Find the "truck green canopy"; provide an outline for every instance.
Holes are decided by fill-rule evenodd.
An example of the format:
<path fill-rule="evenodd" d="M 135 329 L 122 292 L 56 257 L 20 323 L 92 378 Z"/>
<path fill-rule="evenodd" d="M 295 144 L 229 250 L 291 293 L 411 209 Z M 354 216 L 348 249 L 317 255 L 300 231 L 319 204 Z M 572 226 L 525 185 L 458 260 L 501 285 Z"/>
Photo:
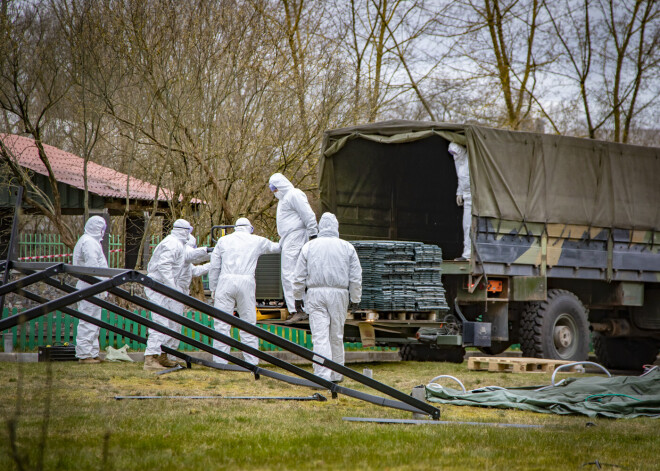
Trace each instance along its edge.
<path fill-rule="evenodd" d="M 366 206 L 363 202 L 375 199 L 380 180 L 358 177 L 374 170 L 385 148 L 418 141 L 415 158 L 404 153 L 395 154 L 407 159 L 406 170 L 422 175 L 434 168 L 428 159 L 452 159 L 447 152 L 448 142 L 454 142 L 468 147 L 473 215 L 526 222 L 573 224 L 597 227 L 644 230 L 660 230 L 660 148 L 647 147 L 571 137 L 496 129 L 479 126 L 429 122 L 393 120 L 384 122 L 327 131 L 324 136 L 319 176 L 323 210 L 334 211 L 338 205 L 352 204 Z M 353 166 L 335 166 L 334 161 L 338 156 L 355 162 Z M 422 151 L 425 158 L 417 158 Z"/>

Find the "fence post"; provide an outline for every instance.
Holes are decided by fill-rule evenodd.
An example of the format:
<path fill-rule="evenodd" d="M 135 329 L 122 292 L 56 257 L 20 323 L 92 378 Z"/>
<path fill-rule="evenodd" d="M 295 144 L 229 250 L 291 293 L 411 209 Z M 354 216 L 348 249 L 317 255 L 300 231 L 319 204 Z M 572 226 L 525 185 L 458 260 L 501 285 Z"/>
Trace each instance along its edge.
<path fill-rule="evenodd" d="M 53 325 L 53 316 L 57 316 L 57 311 L 53 313 L 49 313 L 45 316 L 46 318 L 46 323 L 45 321 L 46 327 L 46 342 L 48 345 L 52 345 L 53 343 L 52 329 Z"/>
<path fill-rule="evenodd" d="M 13 351 L 13 347 L 14 343 L 13 338 L 13 333 L 15 332 L 15 328 L 2 333 L 3 335 L 3 345 L 4 351 L 8 353 Z M 9 317 L 10 313 L 10 308 L 4 307 L 0 316 L 0 318 Z"/>
<path fill-rule="evenodd" d="M 79 323 L 79 319 L 78 318 L 74 318 L 73 320 L 72 331 L 72 341 L 73 343 L 77 343 L 77 328 Z"/>

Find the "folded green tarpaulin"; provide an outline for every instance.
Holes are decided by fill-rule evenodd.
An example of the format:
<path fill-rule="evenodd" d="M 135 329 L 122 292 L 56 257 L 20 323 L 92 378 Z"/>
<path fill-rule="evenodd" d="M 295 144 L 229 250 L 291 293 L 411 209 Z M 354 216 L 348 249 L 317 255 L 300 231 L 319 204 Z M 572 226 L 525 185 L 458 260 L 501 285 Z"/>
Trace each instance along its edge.
<path fill-rule="evenodd" d="M 537 385 L 532 388 L 516 388 L 502 389 L 490 387 L 464 392 L 460 390 L 429 385 L 426 389 L 427 400 L 436 403 L 498 408 L 511 408 L 546 413 L 563 414 L 580 414 L 592 417 L 629 418 L 642 416 L 656 418 L 660 417 L 660 369 L 657 368 L 641 376 L 634 376 L 569 378 L 557 386 L 540 389 Z"/>

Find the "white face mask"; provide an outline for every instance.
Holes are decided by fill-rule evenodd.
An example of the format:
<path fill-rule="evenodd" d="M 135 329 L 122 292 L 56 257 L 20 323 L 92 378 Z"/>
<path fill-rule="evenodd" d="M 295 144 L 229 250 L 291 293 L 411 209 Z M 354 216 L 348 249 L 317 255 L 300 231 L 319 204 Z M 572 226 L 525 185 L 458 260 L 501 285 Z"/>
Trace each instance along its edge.
<path fill-rule="evenodd" d="M 274 191 L 274 195 L 278 200 L 281 199 L 282 195 L 283 194 L 279 191 L 275 192 Z"/>
<path fill-rule="evenodd" d="M 175 226 L 172 231 L 171 234 L 185 244 L 187 244 L 189 233 L 189 232 L 188 228 L 184 228 L 178 227 Z"/>

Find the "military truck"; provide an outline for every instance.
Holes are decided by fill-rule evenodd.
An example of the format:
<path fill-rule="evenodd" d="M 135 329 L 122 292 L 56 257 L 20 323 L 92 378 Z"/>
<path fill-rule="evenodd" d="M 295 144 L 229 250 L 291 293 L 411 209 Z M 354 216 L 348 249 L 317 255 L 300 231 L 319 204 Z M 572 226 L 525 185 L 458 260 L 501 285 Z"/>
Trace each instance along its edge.
<path fill-rule="evenodd" d="M 340 236 L 348 240 L 386 240 L 417 241 L 440 246 L 443 252 L 442 279 L 453 311 L 449 313 L 364 313 L 346 321 L 346 340 L 371 340 L 379 345 L 400 346 L 404 359 L 462 359 L 462 347 L 471 344 L 492 355 L 503 351 L 513 344 L 520 344 L 523 356 L 567 360 L 587 360 L 591 341 L 599 361 L 610 368 L 633 369 L 656 360 L 660 344 L 660 149 L 570 137 L 494 129 L 480 126 L 396 120 L 326 131 L 319 166 L 319 181 L 322 210 L 334 213 L 339 221 Z M 472 198 L 472 257 L 468 262 L 454 261 L 462 252 L 462 208 L 455 203 L 457 176 L 448 146 L 451 141 L 467 147 Z"/>

